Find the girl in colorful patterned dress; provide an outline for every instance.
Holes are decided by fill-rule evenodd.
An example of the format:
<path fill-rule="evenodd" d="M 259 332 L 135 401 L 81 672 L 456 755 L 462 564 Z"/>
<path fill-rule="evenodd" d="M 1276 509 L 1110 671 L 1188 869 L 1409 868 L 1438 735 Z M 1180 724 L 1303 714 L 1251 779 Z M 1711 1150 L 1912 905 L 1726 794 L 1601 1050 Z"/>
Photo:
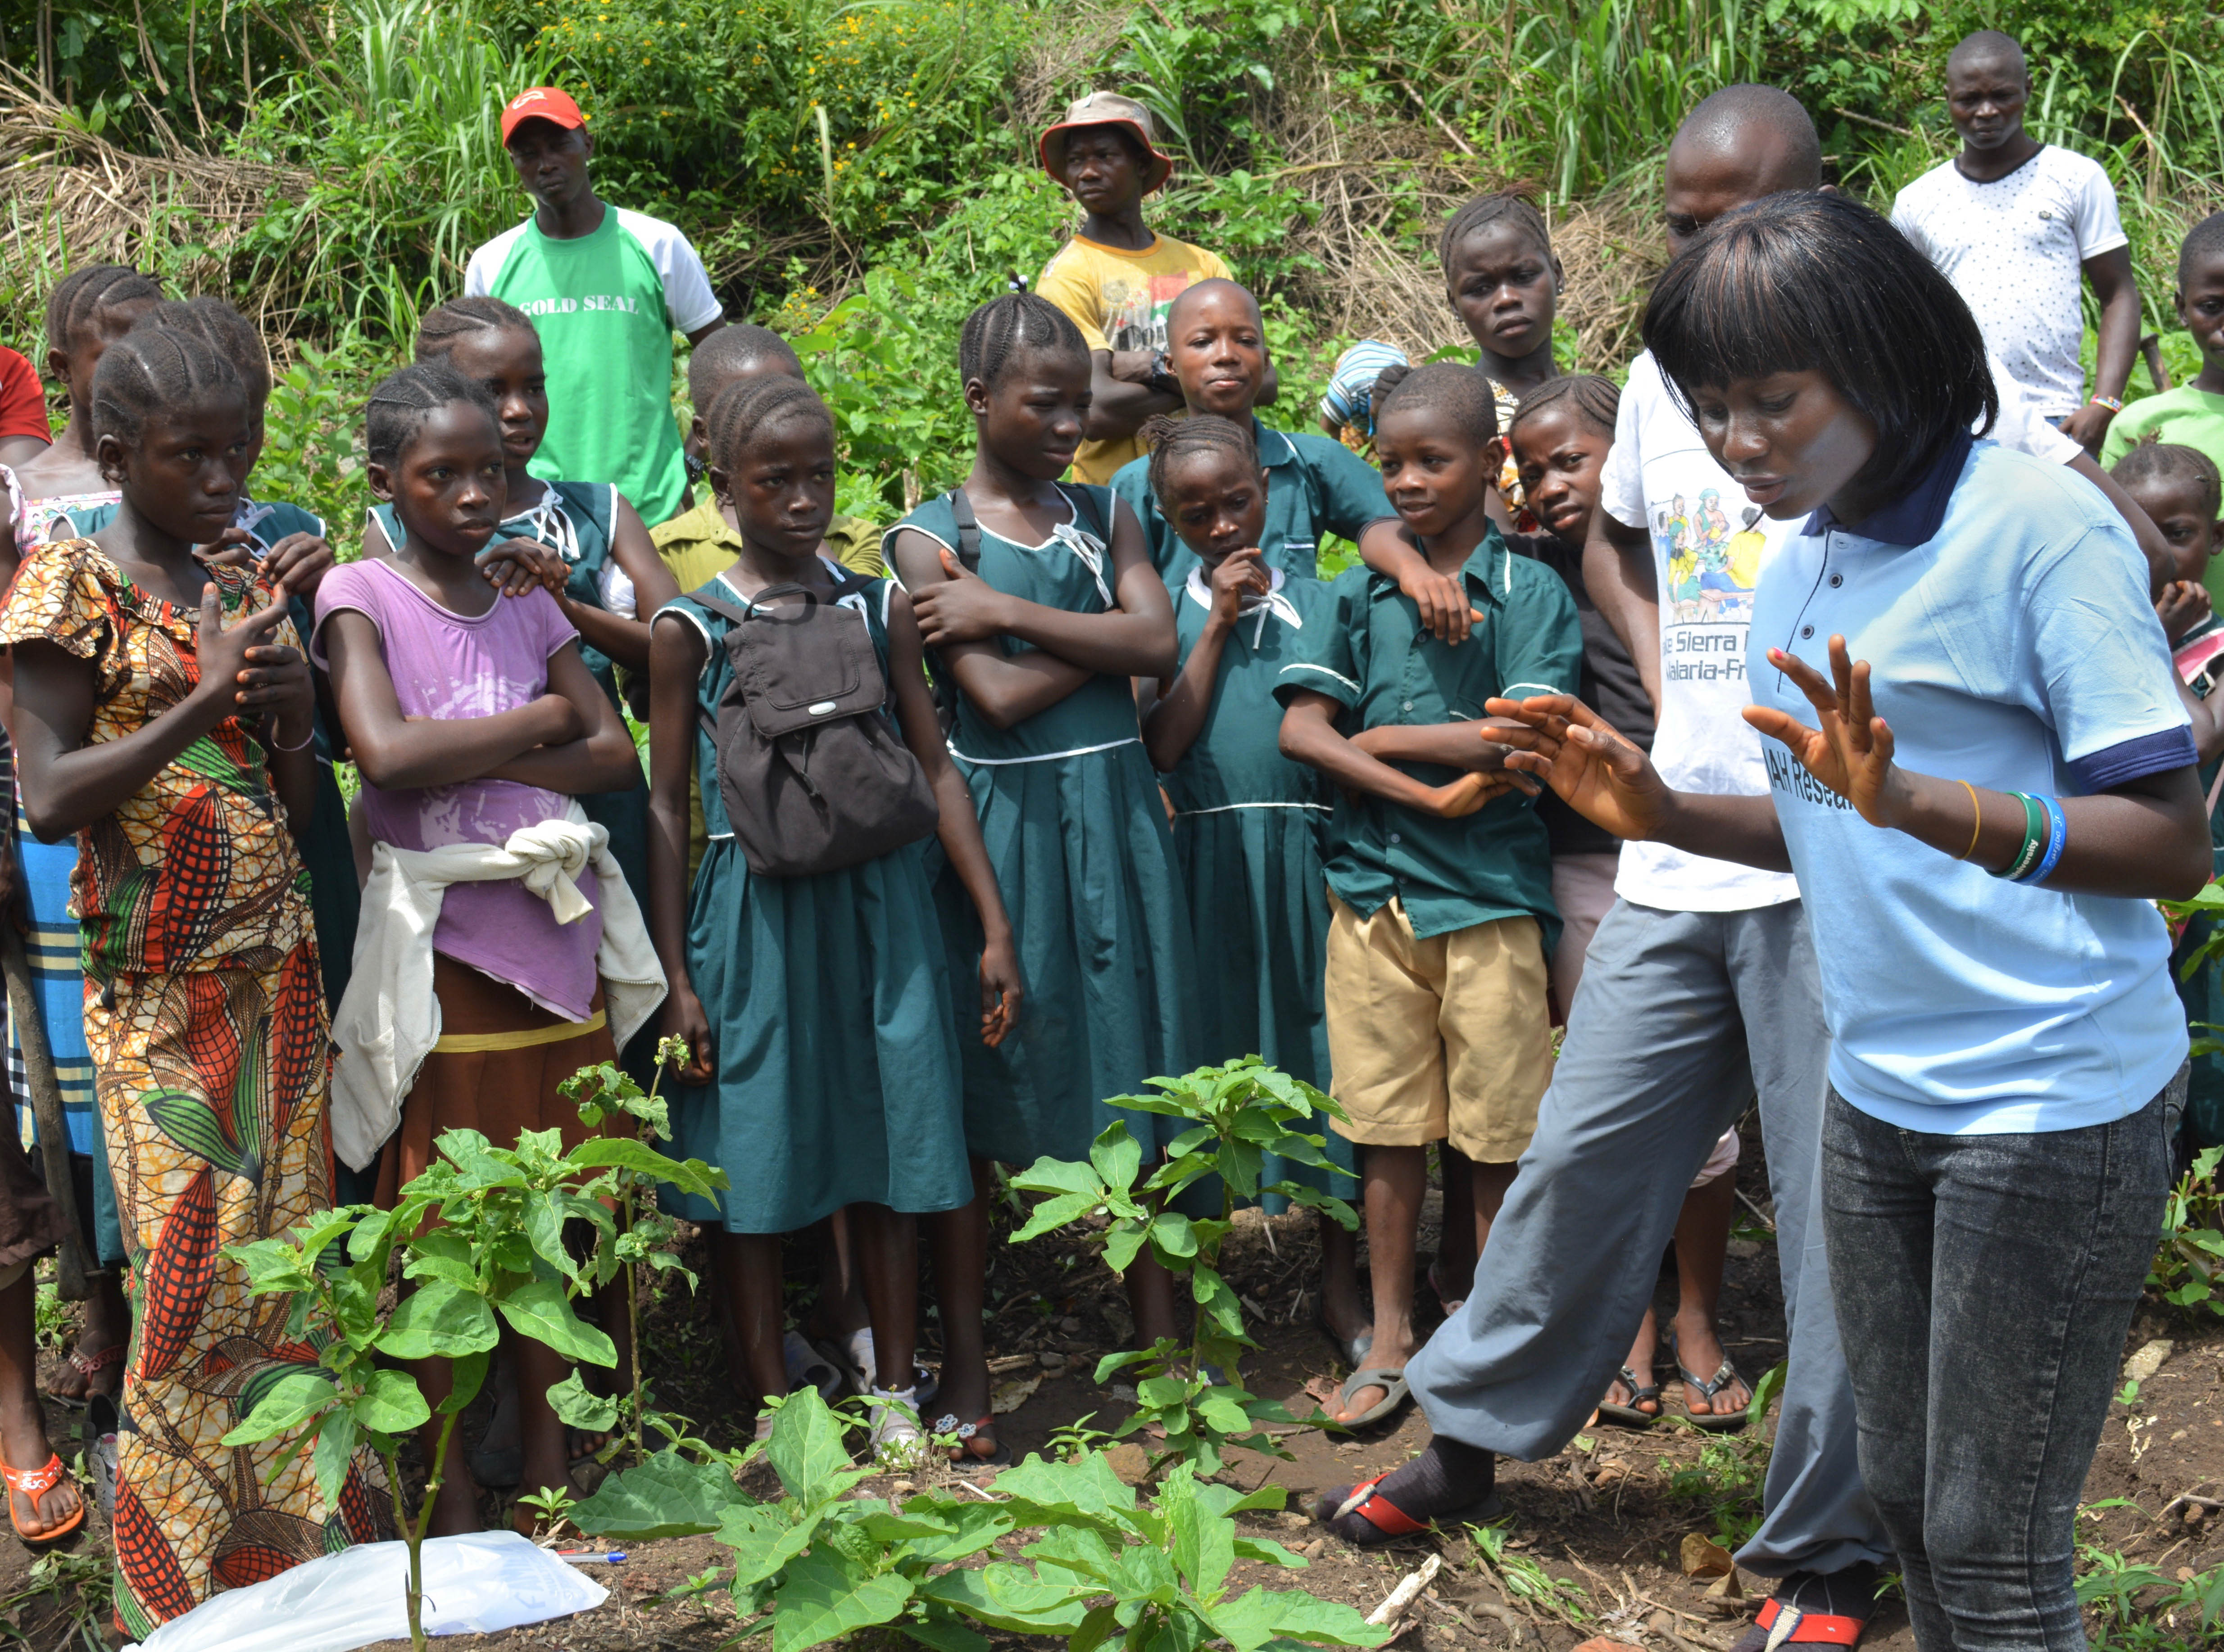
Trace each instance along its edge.
<path fill-rule="evenodd" d="M 0 640 L 14 648 L 16 731 L 25 814 L 41 839 L 78 836 L 74 889 L 87 981 L 83 1015 L 130 1270 L 137 1321 L 126 1365 L 114 1529 L 123 1624 L 139 1638 L 221 1588 L 247 1586 L 342 1545 L 389 1535 L 391 1499 L 375 1458 L 359 1451 L 333 1508 L 320 1495 L 308 1457 L 285 1434 L 243 1448 L 221 1442 L 275 1382 L 316 1365 L 316 1351 L 286 1336 L 287 1300 L 251 1295 L 225 1247 L 283 1233 L 329 1205 L 328 1021 L 294 829 L 306 827 L 314 796 L 312 679 L 287 617 L 286 587 L 196 556 L 232 522 L 250 433 L 248 394 L 231 363 L 196 336 L 155 328 L 111 344 L 90 388 L 96 452 L 123 507 L 99 537 L 39 545 L 25 559 L 0 617 Z"/>

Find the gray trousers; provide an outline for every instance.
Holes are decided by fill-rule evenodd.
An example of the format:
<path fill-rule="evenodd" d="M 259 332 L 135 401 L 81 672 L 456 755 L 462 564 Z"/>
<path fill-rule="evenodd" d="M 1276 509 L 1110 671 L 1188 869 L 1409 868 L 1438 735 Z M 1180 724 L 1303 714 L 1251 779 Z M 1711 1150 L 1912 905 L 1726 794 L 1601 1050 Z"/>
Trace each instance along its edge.
<path fill-rule="evenodd" d="M 1758 1091 L 1775 1213 L 1791 1362 L 1758 1533 L 1736 1558 L 1760 1575 L 1829 1572 L 1889 1557 L 1889 1542 L 1859 1479 L 1854 1408 L 1831 1301 L 1819 1212 L 1820 1151 L 1829 1046 L 1811 938 L 1798 902 L 1728 913 L 1671 912 L 1617 901 L 1594 936 L 1551 1086 L 1463 1309 L 1412 1360 L 1406 1373 L 1435 1432 L 1529 1461 L 1557 1453 L 1580 1429 L 1628 1352 L 1690 1182 L 1718 1138 Z"/>

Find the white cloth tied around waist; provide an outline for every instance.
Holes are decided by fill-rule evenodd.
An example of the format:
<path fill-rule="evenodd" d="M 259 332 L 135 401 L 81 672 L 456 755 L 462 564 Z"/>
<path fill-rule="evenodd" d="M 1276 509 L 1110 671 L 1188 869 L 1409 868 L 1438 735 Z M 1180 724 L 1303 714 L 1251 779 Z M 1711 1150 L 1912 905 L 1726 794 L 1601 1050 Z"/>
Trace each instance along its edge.
<path fill-rule="evenodd" d="M 376 843 L 355 944 L 351 980 L 332 1024 L 332 1036 L 340 1053 L 332 1080 L 330 1119 L 335 1151 L 351 1168 L 367 1170 L 399 1124 L 402 1102 L 441 1033 L 441 1013 L 433 987 L 433 937 L 449 886 L 458 883 L 516 880 L 548 903 L 559 923 L 574 923 L 597 909 L 577 887 L 576 876 L 591 864 L 598 880 L 603 927 L 596 957 L 612 1040 L 621 1049 L 662 1002 L 668 986 L 634 896 L 607 846 L 607 829 L 590 823 L 575 799 L 566 817 L 518 829 L 502 845 L 461 843 L 420 852 Z"/>

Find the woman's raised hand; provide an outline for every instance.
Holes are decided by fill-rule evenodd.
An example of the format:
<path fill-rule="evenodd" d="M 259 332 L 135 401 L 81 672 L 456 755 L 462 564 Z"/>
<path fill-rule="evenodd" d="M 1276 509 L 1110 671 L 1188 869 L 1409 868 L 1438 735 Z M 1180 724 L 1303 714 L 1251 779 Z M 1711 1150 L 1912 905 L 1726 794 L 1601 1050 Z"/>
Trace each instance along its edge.
<path fill-rule="evenodd" d="M 1673 795 L 1643 752 L 1574 697 L 1557 694 L 1515 701 L 1491 698 L 1484 705 L 1488 716 L 1525 726 L 1494 731 L 1493 738 L 1512 747 L 1504 760 L 1507 768 L 1538 777 L 1573 808 L 1602 829 L 1627 840 L 1655 836 L 1673 804 Z"/>
<path fill-rule="evenodd" d="M 1844 636 L 1833 634 L 1829 644 L 1833 682 L 1828 682 L 1811 666 L 1780 649 L 1767 650 L 1767 659 L 1797 684 L 1816 710 L 1819 727 L 1810 728 L 1781 709 L 1758 706 L 1746 708 L 1742 716 L 1759 732 L 1782 743 L 1816 780 L 1845 799 L 1872 825 L 1896 827 L 1905 812 L 1906 789 L 1893 762 L 1894 740 L 1886 721 L 1874 714 L 1867 662 L 1852 662 Z"/>

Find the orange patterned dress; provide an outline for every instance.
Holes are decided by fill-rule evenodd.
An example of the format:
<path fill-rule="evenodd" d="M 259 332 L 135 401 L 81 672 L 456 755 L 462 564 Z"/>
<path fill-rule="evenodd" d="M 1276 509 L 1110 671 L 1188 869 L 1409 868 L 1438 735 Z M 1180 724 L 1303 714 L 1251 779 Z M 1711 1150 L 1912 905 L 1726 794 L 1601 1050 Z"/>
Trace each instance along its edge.
<path fill-rule="evenodd" d="M 81 833 L 73 887 L 86 978 L 85 1027 L 130 1271 L 135 1327 L 125 1374 L 114 1540 L 123 1582 L 117 1607 L 137 1637 L 222 1588 L 247 1586 L 336 1548 L 392 1535 L 390 1498 L 376 1458 L 358 1448 L 335 1510 L 324 1503 L 306 1452 L 272 1477 L 289 1436 L 236 1448 L 219 1442 L 283 1377 L 316 1364 L 318 1349 L 286 1337 L 288 1297 L 253 1296 L 223 1247 L 283 1233 L 332 1203 L 326 1105 L 332 1049 L 303 869 L 258 740 L 230 718 L 182 752 L 121 810 Z M 23 564 L 0 615 L 0 644 L 43 640 L 92 665 L 98 680 L 89 743 L 125 738 L 183 701 L 198 683 L 197 615 L 138 590 L 90 539 L 38 546 Z M 230 617 L 265 607 L 270 592 L 238 570 L 209 569 Z M 271 640 L 299 646 L 288 622 Z"/>

